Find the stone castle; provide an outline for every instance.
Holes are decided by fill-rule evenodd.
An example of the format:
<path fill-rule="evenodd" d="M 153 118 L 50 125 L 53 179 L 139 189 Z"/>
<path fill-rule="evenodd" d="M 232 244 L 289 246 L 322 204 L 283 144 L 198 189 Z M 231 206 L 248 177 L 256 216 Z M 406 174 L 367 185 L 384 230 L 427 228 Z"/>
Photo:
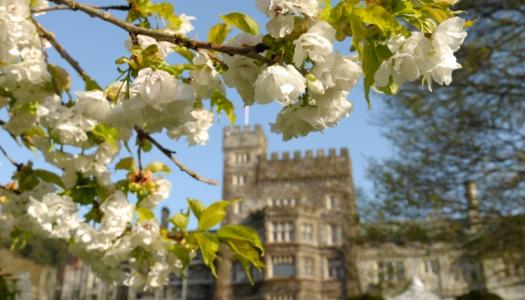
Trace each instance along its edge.
<path fill-rule="evenodd" d="M 398 243 L 394 240 L 374 240 L 370 238 L 370 226 L 388 227 L 408 227 L 414 225 L 407 222 L 392 224 L 358 224 L 350 157 L 347 149 L 335 149 L 277 154 L 267 155 L 267 140 L 261 126 L 249 127 L 229 127 L 224 130 L 223 150 L 224 154 L 223 199 L 243 198 L 230 208 L 224 223 L 246 224 L 258 230 L 266 250 L 265 258 L 266 268 L 262 271 L 253 270 L 254 285 L 250 284 L 242 268 L 226 249 L 220 251 L 223 257 L 218 266 L 218 277 L 214 278 L 199 257 L 194 259 L 185 278 L 173 276 L 167 287 L 154 293 L 145 293 L 121 287 L 111 287 L 90 277 L 87 267 L 78 264 L 67 266 L 63 276 L 75 281 L 61 289 L 60 300 L 87 299 L 113 299 L 254 300 L 338 300 L 365 293 L 388 297 L 404 291 L 415 276 L 421 279 L 429 290 L 447 299 L 474 290 L 486 289 L 508 300 L 525 300 L 525 266 L 509 252 L 481 261 L 465 253 L 460 244 L 451 240 L 424 242 Z M 453 223 L 463 231 L 475 230 L 475 223 L 479 223 L 479 215 L 476 211 L 475 187 L 470 186 L 466 191 L 472 209 L 465 220 L 459 221 L 442 220 L 446 226 Z M 431 229 L 435 221 L 426 223 Z M 169 216 L 165 210 L 162 215 Z"/>

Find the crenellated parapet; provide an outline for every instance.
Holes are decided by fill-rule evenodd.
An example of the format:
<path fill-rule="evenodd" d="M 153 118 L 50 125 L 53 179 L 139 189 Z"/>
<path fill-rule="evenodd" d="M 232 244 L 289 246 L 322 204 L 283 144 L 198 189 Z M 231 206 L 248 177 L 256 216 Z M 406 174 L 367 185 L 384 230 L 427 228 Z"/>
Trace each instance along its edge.
<path fill-rule="evenodd" d="M 287 151 L 279 152 L 272 152 L 266 159 L 266 161 L 283 161 L 292 160 L 296 161 L 311 160 L 321 160 L 339 158 L 345 158 L 349 159 L 348 148 L 343 148 L 339 149 L 339 153 L 335 148 L 330 148 L 326 154 L 325 149 L 317 149 L 315 153 L 311 150 L 307 150 L 303 152 L 298 150 L 291 153 Z"/>
<path fill-rule="evenodd" d="M 243 148 L 260 147 L 266 150 L 267 141 L 266 137 L 261 126 L 259 125 L 252 126 L 231 126 L 224 128 L 223 135 L 223 149 L 228 150 L 236 148 Z"/>
<path fill-rule="evenodd" d="M 304 152 L 298 151 L 292 153 L 284 151 L 280 153 L 274 152 L 260 162 L 258 173 L 258 177 L 260 181 L 286 179 L 297 179 L 327 177 L 335 177 L 350 176 L 350 165 L 351 163 L 348 150 L 347 148 L 342 148 L 338 151 L 332 147 L 326 152 L 323 148 L 316 151 L 308 150 Z"/>

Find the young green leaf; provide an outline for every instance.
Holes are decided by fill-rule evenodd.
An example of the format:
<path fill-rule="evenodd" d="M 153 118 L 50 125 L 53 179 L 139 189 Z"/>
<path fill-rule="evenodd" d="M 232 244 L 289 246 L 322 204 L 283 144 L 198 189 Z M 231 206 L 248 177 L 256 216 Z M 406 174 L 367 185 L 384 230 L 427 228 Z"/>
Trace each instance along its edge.
<path fill-rule="evenodd" d="M 155 217 L 154 213 L 149 209 L 144 207 L 138 207 L 136 210 L 138 217 L 138 222 L 147 221 L 154 219 Z"/>
<path fill-rule="evenodd" d="M 243 267 L 251 283 L 253 284 L 253 280 L 251 276 L 250 265 L 252 265 L 257 268 L 263 268 L 264 264 L 261 259 L 261 256 L 257 250 L 248 242 L 240 240 L 227 240 L 226 243 L 231 250 L 235 253 L 237 259 Z"/>
<path fill-rule="evenodd" d="M 228 224 L 221 227 L 217 232 L 217 236 L 222 240 L 241 240 L 250 243 L 258 249 L 264 254 L 264 249 L 261 241 L 257 231 L 252 228 L 246 226 L 240 225 L 232 225 Z"/>
<path fill-rule="evenodd" d="M 257 24 L 255 20 L 251 17 L 239 12 L 234 12 L 220 17 L 225 23 L 236 27 L 245 32 L 250 34 L 255 35 L 259 34 L 259 29 Z"/>
<path fill-rule="evenodd" d="M 211 98 L 211 108 L 216 107 L 217 114 L 218 112 L 219 114 L 222 110 L 226 114 L 230 122 L 230 124 L 234 124 L 236 119 L 234 106 L 232 102 L 224 96 L 220 90 L 216 90 L 213 94 Z"/>
<path fill-rule="evenodd" d="M 200 219 L 201 215 L 205 208 L 205 207 L 199 200 L 193 199 L 188 199 L 187 201 L 190 208 L 193 213 L 196 217 L 198 219 Z"/>
<path fill-rule="evenodd" d="M 170 219 L 171 223 L 172 223 L 181 231 L 185 232 L 186 230 L 186 228 L 189 222 L 189 216 L 188 214 L 178 213 Z"/>
<path fill-rule="evenodd" d="M 230 201 L 221 201 L 214 203 L 204 210 L 200 215 L 198 228 L 201 230 L 207 230 L 218 224 L 223 220 L 226 215 L 227 211 L 227 207 L 233 202 Z"/>
<path fill-rule="evenodd" d="M 165 172 L 167 173 L 171 172 L 171 170 L 168 166 L 161 162 L 157 161 L 154 161 L 150 163 L 145 167 L 145 170 L 148 170 L 152 172 L 153 173 Z"/>
<path fill-rule="evenodd" d="M 230 25 L 224 23 L 220 23 L 215 25 L 211 28 L 210 29 L 208 33 L 208 40 L 213 43 L 220 44 L 222 44 L 232 29 Z"/>
<path fill-rule="evenodd" d="M 49 183 L 52 183 L 63 188 L 64 188 L 64 185 L 62 181 L 61 177 L 52 172 L 46 170 L 40 169 L 35 169 L 34 171 L 34 175 L 39 178 L 39 179 Z"/>
<path fill-rule="evenodd" d="M 53 79 L 53 83 L 58 90 L 61 91 L 69 91 L 71 87 L 71 79 L 67 71 L 61 67 L 57 65 L 53 64 L 49 64 L 48 66 L 48 70 Z"/>
<path fill-rule="evenodd" d="M 217 253 L 219 249 L 219 242 L 218 238 L 214 234 L 206 232 L 205 233 L 199 232 L 195 232 L 187 236 L 191 239 L 194 239 L 200 250 L 202 255 L 203 260 L 206 266 L 208 266 L 212 272 L 214 276 L 217 276 L 214 262 L 217 256 Z"/>
<path fill-rule="evenodd" d="M 136 169 L 135 162 L 134 158 L 132 157 L 125 157 L 127 158 L 123 158 L 116 164 L 115 169 L 118 170 L 125 170 L 132 171 Z"/>

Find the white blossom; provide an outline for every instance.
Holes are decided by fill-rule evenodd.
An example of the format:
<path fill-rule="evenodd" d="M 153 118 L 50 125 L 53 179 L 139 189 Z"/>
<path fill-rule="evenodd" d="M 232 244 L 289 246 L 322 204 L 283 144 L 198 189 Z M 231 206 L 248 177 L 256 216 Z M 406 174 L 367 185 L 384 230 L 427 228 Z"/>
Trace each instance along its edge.
<path fill-rule="evenodd" d="M 158 179 L 154 180 L 155 190 L 150 194 L 144 198 L 140 202 L 140 206 L 152 209 L 156 207 L 160 201 L 167 199 L 169 197 L 171 189 L 171 184 L 168 180 L 164 179 Z"/>
<path fill-rule="evenodd" d="M 146 69 L 141 69 L 132 84 L 132 88 L 136 91 L 140 100 L 158 110 L 163 110 L 164 105 L 174 100 L 177 90 L 177 79 L 165 71 L 161 70 L 154 70 L 150 68 L 144 68 Z"/>
<path fill-rule="evenodd" d="M 104 201 L 100 207 L 100 209 L 104 214 L 101 221 L 101 227 L 100 232 L 112 239 L 119 237 L 126 229 L 132 220 L 134 211 L 134 205 L 129 203 L 125 195 L 120 191 L 116 191 Z"/>
<path fill-rule="evenodd" d="M 215 68 L 211 59 L 208 54 L 204 51 L 198 51 L 194 58 L 193 63 L 199 68 L 190 72 L 192 79 L 192 85 L 195 89 L 197 98 L 210 98 L 216 90 L 223 91 L 224 89 L 223 85 L 221 81 L 219 72 Z"/>
<path fill-rule="evenodd" d="M 189 117 L 185 123 L 181 126 L 177 128 L 173 129 L 168 132 L 168 135 L 173 138 L 179 138 L 186 135 L 189 145 L 204 145 L 209 138 L 208 132 L 213 123 L 213 113 L 205 109 L 195 109 L 189 113 Z"/>
<path fill-rule="evenodd" d="M 73 110 L 81 113 L 88 118 L 90 118 L 99 121 L 105 121 L 111 109 L 110 103 L 102 91 L 98 90 L 94 90 L 92 91 L 80 91 L 76 93 L 78 98 L 73 108 Z"/>
<path fill-rule="evenodd" d="M 178 16 L 181 21 L 179 28 L 175 31 L 173 33 L 175 34 L 184 35 L 192 31 L 193 31 L 194 28 L 191 22 L 197 19 L 193 16 L 189 16 L 185 14 L 182 14 Z"/>
<path fill-rule="evenodd" d="M 254 84 L 259 74 L 262 70 L 262 67 L 258 65 L 256 61 L 252 59 L 243 56 L 235 55 L 234 56 L 224 55 L 223 58 L 224 63 L 228 66 L 228 70 L 223 74 L 224 82 L 230 87 L 235 88 L 243 100 L 245 104 L 253 104 L 254 90 Z M 261 42 L 261 36 L 255 36 L 243 33 L 238 35 L 230 42 L 226 45 L 239 47 L 248 46 L 253 46 Z"/>
<path fill-rule="evenodd" d="M 321 64 L 326 61 L 326 57 L 332 53 L 333 49 L 332 43 L 335 38 L 335 29 L 327 23 L 323 21 L 319 21 L 314 25 L 305 33 L 296 40 L 294 42 L 295 47 L 293 59 L 294 63 L 297 67 L 301 67 L 306 58 L 310 58 L 313 62 Z"/>
<path fill-rule="evenodd" d="M 150 246 L 154 244 L 160 237 L 160 229 L 157 223 L 153 221 L 143 221 L 136 225 L 133 229 L 132 236 L 134 245 L 145 246 Z"/>
<path fill-rule="evenodd" d="M 77 209 L 76 205 L 72 201 L 72 199 L 66 196 L 61 196 L 54 193 L 49 193 L 44 195 L 42 201 L 39 201 L 30 196 L 30 203 L 27 209 L 28 214 L 39 228 L 53 237 L 67 239 L 70 235 L 70 230 L 74 229 L 79 226 L 79 221 L 76 215 Z"/>
<path fill-rule="evenodd" d="M 288 65 L 284 66 L 278 65 L 272 65 L 262 72 L 258 77 L 254 85 L 255 89 L 255 93 L 254 98 L 258 103 L 263 104 L 270 103 L 273 99 L 284 105 L 288 105 L 297 102 L 300 96 L 305 92 L 306 86 L 306 80 L 293 65 Z"/>

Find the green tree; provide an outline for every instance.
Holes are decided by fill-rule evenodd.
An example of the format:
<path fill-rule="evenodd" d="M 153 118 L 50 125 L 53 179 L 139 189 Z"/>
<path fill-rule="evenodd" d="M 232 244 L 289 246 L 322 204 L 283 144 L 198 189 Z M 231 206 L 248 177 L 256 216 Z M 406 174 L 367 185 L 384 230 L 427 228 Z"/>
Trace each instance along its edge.
<path fill-rule="evenodd" d="M 480 18 L 470 30 L 465 46 L 458 54 L 458 61 L 463 65 L 462 69 L 454 73 L 454 83 L 448 87 L 437 87 L 428 95 L 419 84 L 405 84 L 398 95 L 386 99 L 381 119 L 386 135 L 396 150 L 396 154 L 391 158 L 381 161 L 372 161 L 369 168 L 369 174 L 375 185 L 375 196 L 383 213 L 376 215 L 388 219 L 413 219 L 430 216 L 437 213 L 450 218 L 460 218 L 466 216 L 468 205 L 465 195 L 464 181 L 475 182 L 478 188 L 478 196 L 482 217 L 496 216 L 487 230 L 492 234 L 499 233 L 500 243 L 485 243 L 485 248 L 494 250 L 494 246 L 525 248 L 525 243 L 521 237 L 525 236 L 521 219 L 507 216 L 522 214 L 525 209 L 525 85 L 525 4 L 521 1 L 508 0 L 504 1 L 487 0 L 482 2 L 470 0 L 458 2 L 458 7 L 471 17 Z M 483 248 L 478 242 L 477 249 Z"/>

